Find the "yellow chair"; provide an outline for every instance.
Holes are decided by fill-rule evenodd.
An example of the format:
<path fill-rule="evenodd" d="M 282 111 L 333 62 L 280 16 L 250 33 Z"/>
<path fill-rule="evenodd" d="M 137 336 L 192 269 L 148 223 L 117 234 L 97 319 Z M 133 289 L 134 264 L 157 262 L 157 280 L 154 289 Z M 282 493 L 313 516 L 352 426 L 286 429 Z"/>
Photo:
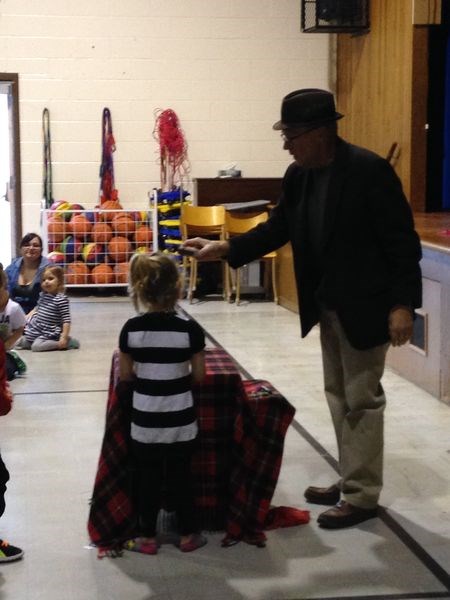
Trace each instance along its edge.
<path fill-rule="evenodd" d="M 225 218 L 225 231 L 226 239 L 230 239 L 233 236 L 245 233 L 268 219 L 268 214 L 265 212 L 250 217 L 242 213 L 240 217 L 238 213 L 233 215 L 231 212 L 227 212 Z M 276 281 L 276 263 L 277 253 L 274 251 L 265 255 L 260 259 L 266 263 L 270 263 L 272 287 L 274 302 L 278 304 L 278 299 Z M 228 298 L 230 302 L 231 294 L 235 289 L 236 299 L 236 304 L 240 304 L 240 268 L 236 269 L 235 286 L 233 286 L 231 273 L 232 269 L 227 264 L 228 278 L 227 289 L 229 293 Z"/>
<path fill-rule="evenodd" d="M 196 236 L 221 240 L 225 240 L 225 210 L 223 206 L 201 206 L 183 205 L 180 217 L 180 228 L 183 241 Z M 193 294 L 196 289 L 198 261 L 193 257 L 187 256 L 183 256 L 183 263 L 182 263 L 184 278 L 189 267 L 189 279 L 187 295 L 190 303 L 192 303 Z M 228 285 L 228 280 L 226 268 L 226 262 L 222 259 L 216 259 L 222 263 L 222 278 L 223 294 L 224 298 L 229 298 Z"/>

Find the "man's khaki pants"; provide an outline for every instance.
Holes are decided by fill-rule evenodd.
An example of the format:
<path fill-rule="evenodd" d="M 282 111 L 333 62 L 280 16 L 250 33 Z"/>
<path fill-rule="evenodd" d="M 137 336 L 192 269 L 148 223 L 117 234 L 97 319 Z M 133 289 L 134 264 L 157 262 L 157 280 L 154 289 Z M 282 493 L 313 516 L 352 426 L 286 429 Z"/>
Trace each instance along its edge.
<path fill-rule="evenodd" d="M 325 392 L 334 425 L 337 441 L 341 481 L 339 485 L 346 501 L 355 506 L 368 509 L 373 508 L 377 505 L 383 482 L 383 417 L 386 401 L 381 382 L 389 343 L 367 350 L 356 350 L 350 345 L 335 311 L 322 310 L 320 321 L 320 334 L 324 374 Z"/>

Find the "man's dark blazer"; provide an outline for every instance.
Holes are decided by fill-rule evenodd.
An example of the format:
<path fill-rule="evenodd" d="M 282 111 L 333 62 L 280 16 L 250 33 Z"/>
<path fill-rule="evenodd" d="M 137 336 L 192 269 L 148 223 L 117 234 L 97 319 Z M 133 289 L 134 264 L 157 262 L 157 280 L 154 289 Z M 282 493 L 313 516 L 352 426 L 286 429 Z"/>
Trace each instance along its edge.
<path fill-rule="evenodd" d="M 350 343 L 357 349 L 367 349 L 389 341 L 388 318 L 390 310 L 398 304 L 415 308 L 421 306 L 422 287 L 420 266 L 421 248 L 409 205 L 403 193 L 401 183 L 395 172 L 386 160 L 370 151 L 350 144 L 338 138 L 335 158 L 332 164 L 325 209 L 322 248 L 323 272 L 319 272 L 311 253 L 308 231 L 307 203 L 302 192 L 306 171 L 294 163 L 289 166 L 283 179 L 281 196 L 268 221 L 249 232 L 230 240 L 229 264 L 233 267 L 241 266 L 291 241 L 292 245 L 302 333 L 304 338 L 319 319 L 318 296 L 336 310 Z"/>

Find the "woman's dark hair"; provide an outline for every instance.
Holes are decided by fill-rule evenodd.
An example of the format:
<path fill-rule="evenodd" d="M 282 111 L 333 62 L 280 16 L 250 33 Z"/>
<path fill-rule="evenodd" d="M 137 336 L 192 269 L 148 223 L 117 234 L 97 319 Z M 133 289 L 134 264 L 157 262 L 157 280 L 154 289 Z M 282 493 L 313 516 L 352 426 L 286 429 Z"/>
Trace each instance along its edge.
<path fill-rule="evenodd" d="M 41 248 L 43 247 L 43 243 L 41 238 L 38 234 L 31 232 L 32 233 L 27 233 L 22 239 L 20 243 L 20 248 L 21 248 L 29 244 L 29 243 L 32 239 L 36 238 L 39 240 Z"/>

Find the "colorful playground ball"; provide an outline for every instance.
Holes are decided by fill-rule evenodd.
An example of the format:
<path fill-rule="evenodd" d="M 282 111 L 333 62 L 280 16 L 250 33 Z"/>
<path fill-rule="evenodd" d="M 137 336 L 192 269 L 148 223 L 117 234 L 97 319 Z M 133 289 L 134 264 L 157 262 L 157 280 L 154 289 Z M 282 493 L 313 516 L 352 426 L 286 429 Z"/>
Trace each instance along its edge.
<path fill-rule="evenodd" d="M 141 224 L 145 224 L 149 222 L 149 215 L 148 211 L 141 211 L 139 212 L 140 216 L 140 220 Z"/>
<path fill-rule="evenodd" d="M 71 210 L 71 204 L 68 202 L 64 200 L 60 200 L 53 203 L 50 209 L 61 216 L 63 218 L 67 220 L 69 220 L 71 216 L 71 212 L 66 212 Z"/>
<path fill-rule="evenodd" d="M 86 244 L 82 247 L 81 254 L 84 261 L 88 264 L 97 263 L 104 259 L 103 253 L 103 249 L 101 245 L 91 242 Z"/>
<path fill-rule="evenodd" d="M 143 254 L 150 253 L 151 251 L 151 249 L 149 247 L 145 246 L 140 246 L 136 248 L 135 253 L 139 254 Z"/>
<path fill-rule="evenodd" d="M 74 214 L 70 221 L 71 228 L 74 236 L 80 239 L 86 239 L 89 235 L 92 228 L 92 224 L 87 217 L 83 214 Z"/>
<path fill-rule="evenodd" d="M 134 240 L 137 246 L 142 246 L 149 245 L 152 241 L 153 237 L 153 233 L 151 229 L 148 225 L 140 225 L 136 230 L 134 236 Z"/>
<path fill-rule="evenodd" d="M 76 239 L 74 236 L 71 235 L 64 238 L 64 239 L 59 246 L 58 250 L 64 254 L 66 262 L 71 262 L 77 259 L 81 253 L 82 247 L 82 242 Z"/>
<path fill-rule="evenodd" d="M 121 236 L 117 236 L 112 238 L 109 242 L 107 247 L 109 255 L 113 262 L 117 263 L 126 262 L 131 254 L 132 248 L 130 241 L 125 237 Z"/>
<path fill-rule="evenodd" d="M 76 213 L 78 212 L 76 211 L 84 211 L 84 207 L 82 205 L 75 203 L 74 203 L 70 205 L 70 210 L 72 211 L 72 215 Z"/>
<path fill-rule="evenodd" d="M 66 270 L 65 281 L 67 285 L 79 285 L 86 284 L 90 283 L 90 273 L 89 269 L 86 264 L 80 261 L 74 261 L 76 262 L 70 263 L 66 266 Z"/>
<path fill-rule="evenodd" d="M 113 270 L 109 265 L 105 264 L 99 264 L 92 268 L 91 274 L 91 278 L 94 283 L 99 284 L 108 284 L 113 283 L 115 278 Z"/>
<path fill-rule="evenodd" d="M 65 236 L 68 229 L 68 225 L 61 216 L 56 214 L 48 218 L 47 225 L 48 238 L 51 243 L 57 243 L 62 242 Z"/>
<path fill-rule="evenodd" d="M 98 211 L 86 211 L 82 214 L 84 214 L 88 220 L 92 223 L 96 223 L 99 219 L 99 215 Z"/>
<path fill-rule="evenodd" d="M 63 252 L 57 251 L 53 251 L 47 254 L 47 256 L 48 260 L 54 264 L 61 264 L 65 262 L 65 256 Z"/>

